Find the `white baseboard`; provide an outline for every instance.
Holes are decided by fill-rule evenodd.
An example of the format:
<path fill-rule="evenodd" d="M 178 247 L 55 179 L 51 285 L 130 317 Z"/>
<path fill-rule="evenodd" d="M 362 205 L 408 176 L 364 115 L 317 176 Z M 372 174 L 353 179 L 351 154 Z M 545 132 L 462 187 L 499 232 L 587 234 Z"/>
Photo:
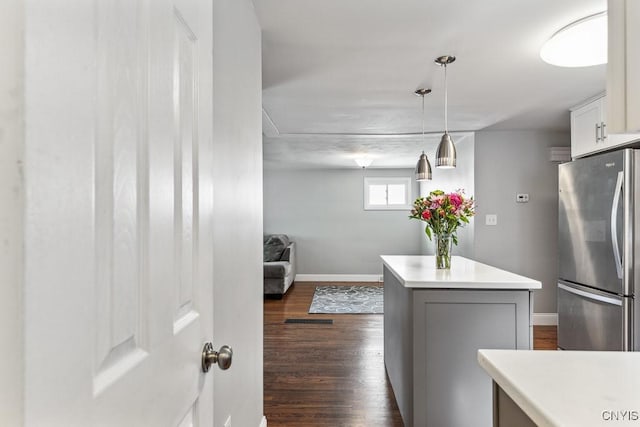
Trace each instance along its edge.
<path fill-rule="evenodd" d="M 371 274 L 297 274 L 295 278 L 295 282 L 382 282 L 381 275 Z"/>
<path fill-rule="evenodd" d="M 260 424 L 259 427 L 267 427 L 267 420 L 265 416 L 263 416 Z"/>
<path fill-rule="evenodd" d="M 556 326 L 558 323 L 558 317 L 557 313 L 533 313 L 533 325 L 542 326 Z"/>

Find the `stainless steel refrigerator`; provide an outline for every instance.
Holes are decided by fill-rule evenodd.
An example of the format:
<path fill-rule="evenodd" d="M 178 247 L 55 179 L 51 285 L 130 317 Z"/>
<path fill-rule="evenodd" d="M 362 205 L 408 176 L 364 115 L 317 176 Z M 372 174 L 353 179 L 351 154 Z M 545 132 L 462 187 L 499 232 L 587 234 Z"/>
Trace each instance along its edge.
<path fill-rule="evenodd" d="M 638 303 L 640 280 L 634 254 L 640 254 L 636 232 L 640 233 L 636 209 L 640 196 L 635 200 L 636 189 L 640 190 L 640 150 L 624 149 L 581 159 L 559 165 L 559 276 L 557 293 L 558 299 L 558 347 L 567 350 L 611 350 L 634 351 L 640 349 L 639 328 L 640 314 Z"/>

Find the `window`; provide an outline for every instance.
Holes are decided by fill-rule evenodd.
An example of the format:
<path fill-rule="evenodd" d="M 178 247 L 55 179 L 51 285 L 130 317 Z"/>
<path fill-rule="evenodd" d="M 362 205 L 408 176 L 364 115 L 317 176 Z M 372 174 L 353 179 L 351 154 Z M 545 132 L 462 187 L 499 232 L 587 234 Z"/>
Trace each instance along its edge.
<path fill-rule="evenodd" d="M 411 178 L 405 177 L 391 177 L 387 178 L 379 177 L 374 178 L 364 178 L 364 210 L 406 210 L 411 209 L 410 201 L 411 183 Z"/>

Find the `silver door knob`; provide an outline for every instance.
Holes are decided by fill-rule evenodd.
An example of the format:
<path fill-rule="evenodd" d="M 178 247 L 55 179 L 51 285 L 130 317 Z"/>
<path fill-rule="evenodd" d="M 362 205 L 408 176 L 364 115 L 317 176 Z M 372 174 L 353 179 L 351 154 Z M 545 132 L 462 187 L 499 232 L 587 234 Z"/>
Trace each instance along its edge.
<path fill-rule="evenodd" d="M 214 350 L 211 342 L 206 342 L 202 352 L 202 369 L 204 373 L 208 372 L 212 364 L 217 364 L 221 370 L 226 370 L 231 366 L 233 354 L 232 348 L 224 344 L 218 351 Z"/>

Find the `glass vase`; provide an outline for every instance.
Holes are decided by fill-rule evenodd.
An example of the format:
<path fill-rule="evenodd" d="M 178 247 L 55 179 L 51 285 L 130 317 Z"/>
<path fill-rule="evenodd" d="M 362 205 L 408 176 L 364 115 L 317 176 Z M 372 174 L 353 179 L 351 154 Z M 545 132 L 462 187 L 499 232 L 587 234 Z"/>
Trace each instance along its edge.
<path fill-rule="evenodd" d="M 435 234 L 435 253 L 436 269 L 450 269 L 451 263 L 451 258 L 452 244 L 453 240 L 451 234 Z"/>

